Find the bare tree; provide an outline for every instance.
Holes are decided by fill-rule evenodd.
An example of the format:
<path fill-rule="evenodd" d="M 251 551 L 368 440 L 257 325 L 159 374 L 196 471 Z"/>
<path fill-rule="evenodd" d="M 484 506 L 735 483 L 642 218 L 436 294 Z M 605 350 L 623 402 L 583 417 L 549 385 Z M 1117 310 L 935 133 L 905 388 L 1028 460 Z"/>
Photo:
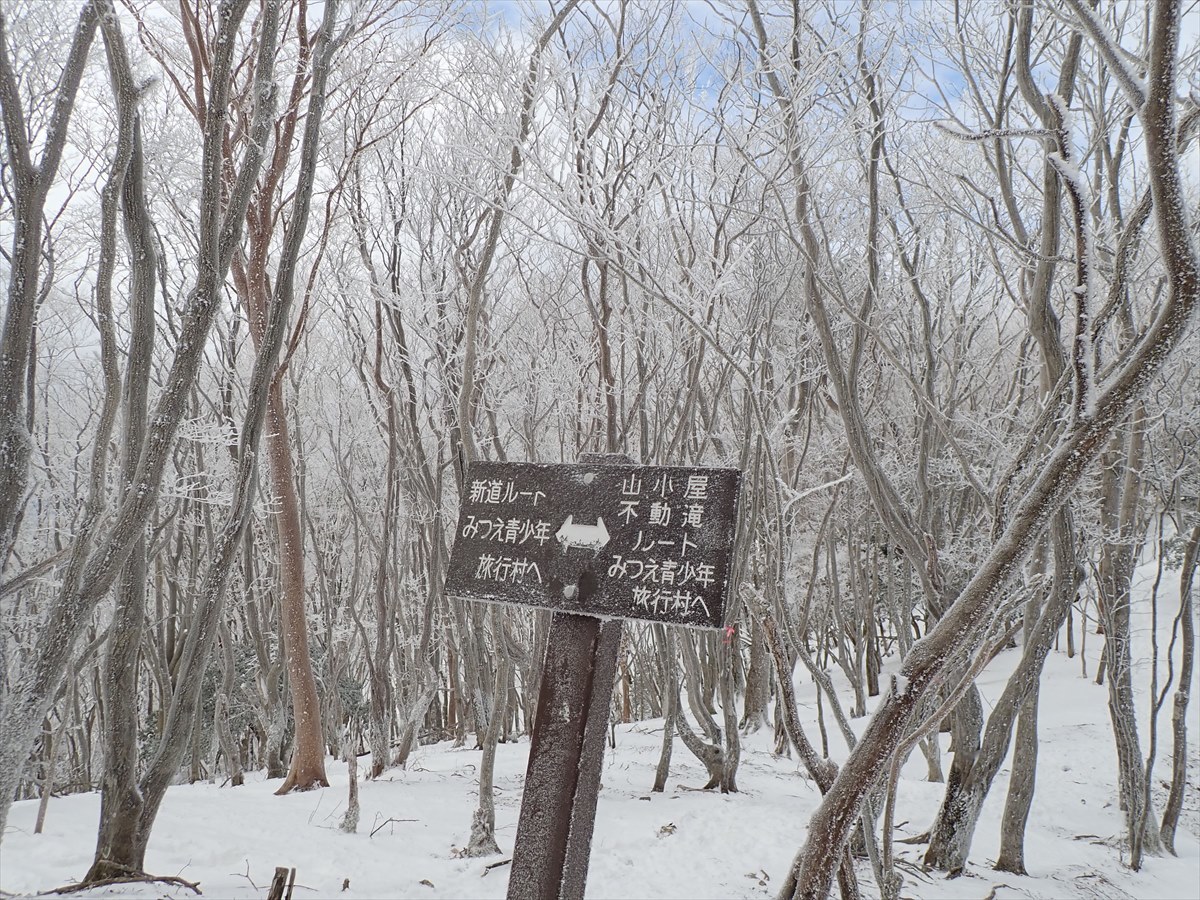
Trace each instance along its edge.
<path fill-rule="evenodd" d="M 99 2 L 100 23 L 118 115 L 117 147 L 109 182 L 105 189 L 102 228 L 110 228 L 115 221 L 118 191 L 122 200 L 123 221 L 131 268 L 130 354 L 124 389 L 125 413 L 121 471 L 123 493 L 132 483 L 146 437 L 149 372 L 155 333 L 154 302 L 158 257 L 145 191 L 138 90 L 112 0 Z M 147 544 L 144 532 L 136 540 L 117 584 L 118 601 L 106 654 L 102 686 L 107 717 L 101 819 L 103 824 L 138 808 L 142 800 L 136 786 L 138 749 L 137 742 L 138 653 L 145 616 L 147 569 Z M 98 860 L 124 860 L 120 849 L 106 846 L 96 852 Z M 113 871 L 94 866 L 88 877 L 102 879 L 112 877 Z M 102 844 L 113 840 L 101 824 Z"/>
<path fill-rule="evenodd" d="M 12 190 L 13 236 L 5 313 L 0 338 L 0 571 L 7 564 L 24 504 L 32 442 L 28 420 L 32 365 L 31 347 L 37 311 L 47 195 L 54 184 L 66 144 L 75 101 L 97 25 L 97 8 L 89 1 L 81 8 L 49 119 L 40 156 L 35 162 L 31 138 L 31 123 L 27 121 L 22 94 L 11 61 L 5 11 L 0 5 L 0 103 Z"/>
<path fill-rule="evenodd" d="M 113 585 L 153 510 L 161 481 L 203 354 L 207 336 L 218 306 L 218 297 L 241 231 L 241 221 L 262 156 L 261 144 L 251 146 L 235 174 L 224 204 L 221 147 L 236 37 L 249 0 L 229 0 L 218 13 L 220 39 L 213 60 L 203 140 L 200 241 L 196 279 L 189 296 L 172 366 L 152 413 L 145 446 L 126 497 L 100 535 L 93 536 L 101 508 L 93 506 L 90 525 L 77 536 L 59 590 L 28 661 L 14 684 L 3 686 L 0 720 L 6 740 L 0 747 L 0 833 L 31 746 L 65 673 L 76 643 L 93 609 Z M 266 119 L 263 113 L 273 98 L 266 72 L 262 74 L 253 131 L 265 139 Z M 102 489 L 102 466 L 93 465 L 94 495 Z"/>
<path fill-rule="evenodd" d="M 258 448 L 268 406 L 269 386 L 274 380 L 295 291 L 297 261 L 305 234 L 316 173 L 317 156 L 331 60 L 339 42 L 334 33 L 337 18 L 337 3 L 329 2 L 315 42 L 312 79 L 301 152 L 301 164 L 260 351 L 254 365 L 237 457 L 238 467 L 229 514 L 216 540 L 214 551 L 203 580 L 198 607 L 184 644 L 168 715 L 156 753 L 139 784 L 136 780 L 136 766 L 109 767 L 112 788 L 104 791 L 107 815 L 102 814 L 95 860 L 84 882 L 99 882 L 143 872 L 146 847 L 165 792 L 178 769 L 194 730 L 203 675 L 219 625 L 229 576 L 248 521 L 256 483 Z M 273 55 L 278 13 L 276 4 L 266 7 L 261 29 L 265 38 L 259 53 Z M 117 606 L 121 616 L 134 599 L 127 595 Z M 271 60 L 258 59 L 259 74 L 270 70 Z M 124 716 L 137 719 L 130 708 Z M 131 706 L 135 693 L 123 702 Z M 139 605 L 135 612 L 140 619 L 143 612 Z"/>
<path fill-rule="evenodd" d="M 1129 74 L 1120 50 L 1084 16 L 1083 27 L 1112 66 L 1128 76 L 1122 83 L 1144 126 L 1146 162 L 1154 200 L 1154 213 L 1168 285 L 1167 296 L 1135 343 L 1115 361 L 1103 383 L 1096 385 L 1079 354 L 1072 357 L 1075 386 L 1070 400 L 1074 411 L 1062 435 L 1042 461 L 1024 494 L 1014 501 L 1007 522 L 976 573 L 962 589 L 941 620 L 913 648 L 899 671 L 903 678 L 881 703 L 864 735 L 810 822 L 809 838 L 798 855 L 784 893 L 789 896 L 824 899 L 854 818 L 874 779 L 874 772 L 893 752 L 927 691 L 967 636 L 974 634 L 999 592 L 1031 548 L 1043 528 L 1100 453 L 1106 440 L 1184 335 L 1200 298 L 1200 268 L 1183 191 L 1177 151 L 1176 86 L 1180 4 L 1167 1 L 1155 5 L 1151 17 L 1151 41 L 1145 81 Z M 1083 283 L 1078 293 L 1081 314 L 1091 298 L 1091 282 Z M 1082 268 L 1093 262 L 1085 257 L 1076 260 Z"/>

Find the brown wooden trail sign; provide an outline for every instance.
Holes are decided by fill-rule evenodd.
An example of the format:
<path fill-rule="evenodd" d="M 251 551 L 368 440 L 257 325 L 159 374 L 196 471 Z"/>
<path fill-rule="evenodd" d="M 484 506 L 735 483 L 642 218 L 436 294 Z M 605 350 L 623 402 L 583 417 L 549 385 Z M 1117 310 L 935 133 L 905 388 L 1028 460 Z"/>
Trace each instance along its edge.
<path fill-rule="evenodd" d="M 469 599 L 518 603 L 553 609 L 508 890 L 508 900 L 583 900 L 608 720 L 623 618 L 636 618 L 695 627 L 721 628 L 724 623 L 742 473 L 732 469 L 632 465 L 627 457 L 587 454 L 580 464 L 474 463 L 469 471 L 445 591 Z"/>
<path fill-rule="evenodd" d="M 724 624 L 725 596 L 730 572 L 741 472 L 731 469 L 610 464 L 548 464 L 475 462 L 467 479 L 446 585 L 447 594 L 485 601 L 504 601 L 599 617 L 644 619 L 679 625 L 718 628 Z"/>

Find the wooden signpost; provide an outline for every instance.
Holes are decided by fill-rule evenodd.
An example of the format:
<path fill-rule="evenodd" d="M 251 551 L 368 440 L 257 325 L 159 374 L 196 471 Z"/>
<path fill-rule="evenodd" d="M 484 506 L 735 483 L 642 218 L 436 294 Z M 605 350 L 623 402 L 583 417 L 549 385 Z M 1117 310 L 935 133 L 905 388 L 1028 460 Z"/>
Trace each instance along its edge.
<path fill-rule="evenodd" d="M 622 623 L 627 617 L 702 628 L 722 628 L 731 568 L 741 474 L 733 469 L 634 465 L 622 457 L 587 456 L 579 464 L 473 463 L 465 489 L 446 585 L 447 594 L 477 600 L 515 603 L 553 609 L 508 890 L 508 900 L 581 900 L 584 891 Z"/>

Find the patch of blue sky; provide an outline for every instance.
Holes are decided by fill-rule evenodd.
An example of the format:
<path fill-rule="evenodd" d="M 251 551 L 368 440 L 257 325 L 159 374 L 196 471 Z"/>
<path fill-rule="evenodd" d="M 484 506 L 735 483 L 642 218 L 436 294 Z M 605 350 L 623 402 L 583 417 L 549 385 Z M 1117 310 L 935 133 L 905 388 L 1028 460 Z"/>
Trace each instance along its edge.
<path fill-rule="evenodd" d="M 729 33 L 729 26 L 712 4 L 698 0 L 680 0 L 674 3 L 662 0 L 629 3 L 624 14 L 628 23 L 640 23 L 628 33 L 645 30 L 642 26 L 658 17 L 657 30 L 674 32 L 664 45 L 672 47 L 672 60 L 662 59 L 653 67 L 674 74 L 686 74 L 687 84 L 680 85 L 693 101 L 705 104 L 725 82 L 718 67 L 712 64 L 711 46 L 717 37 Z M 469 5 L 474 15 L 460 27 L 477 30 L 485 36 L 499 36 L 502 32 L 513 38 L 532 40 L 562 6 L 561 0 L 552 3 L 547 0 L 480 0 Z M 563 24 L 563 32 L 569 44 L 573 37 L 594 38 L 593 24 L 602 16 L 614 24 L 621 18 L 619 0 L 586 0 Z M 600 49 L 604 57 L 592 61 L 602 66 L 614 49 L 611 32 Z M 632 60 L 637 60 L 638 49 L 627 48 Z"/>
<path fill-rule="evenodd" d="M 527 0 L 483 0 L 474 5 L 484 7 L 487 11 L 486 20 L 491 27 L 503 27 L 515 30 L 522 30 L 530 20 L 529 11 L 531 7 L 542 7 L 537 11 L 548 17 L 552 15 L 551 4 L 542 0 L 532 3 Z"/>

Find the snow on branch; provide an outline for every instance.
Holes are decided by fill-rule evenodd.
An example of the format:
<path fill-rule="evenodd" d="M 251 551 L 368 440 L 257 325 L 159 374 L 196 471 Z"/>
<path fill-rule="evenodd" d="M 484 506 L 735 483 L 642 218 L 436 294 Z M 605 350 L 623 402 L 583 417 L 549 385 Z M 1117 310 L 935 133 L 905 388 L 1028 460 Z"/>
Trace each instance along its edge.
<path fill-rule="evenodd" d="M 1069 199 L 1076 238 L 1076 282 L 1072 292 L 1075 299 L 1075 333 L 1072 346 L 1071 363 L 1074 392 L 1073 414 L 1077 419 L 1090 420 L 1094 414 L 1095 383 L 1093 343 L 1091 329 L 1091 313 L 1094 290 L 1093 278 L 1094 238 L 1088 222 L 1088 186 L 1083 174 L 1074 162 L 1070 136 L 1071 116 L 1066 100 L 1054 92 L 1046 98 L 1060 125 L 1058 129 L 1058 151 L 1048 154 L 1048 160 L 1063 181 Z"/>
<path fill-rule="evenodd" d="M 1079 0 L 1065 0 L 1066 5 L 1072 10 L 1083 29 L 1091 38 L 1128 97 L 1131 104 L 1135 110 L 1140 110 L 1146 102 L 1147 96 L 1145 81 L 1129 64 L 1126 58 L 1128 54 L 1110 34 L 1097 13 Z"/>
<path fill-rule="evenodd" d="M 949 136 L 961 141 L 973 143 L 990 140 L 1006 138 L 1022 138 L 1029 137 L 1041 139 L 1053 137 L 1053 133 L 1047 128 L 998 128 L 975 132 L 968 132 L 953 128 L 939 122 L 932 122 L 933 126 Z"/>

